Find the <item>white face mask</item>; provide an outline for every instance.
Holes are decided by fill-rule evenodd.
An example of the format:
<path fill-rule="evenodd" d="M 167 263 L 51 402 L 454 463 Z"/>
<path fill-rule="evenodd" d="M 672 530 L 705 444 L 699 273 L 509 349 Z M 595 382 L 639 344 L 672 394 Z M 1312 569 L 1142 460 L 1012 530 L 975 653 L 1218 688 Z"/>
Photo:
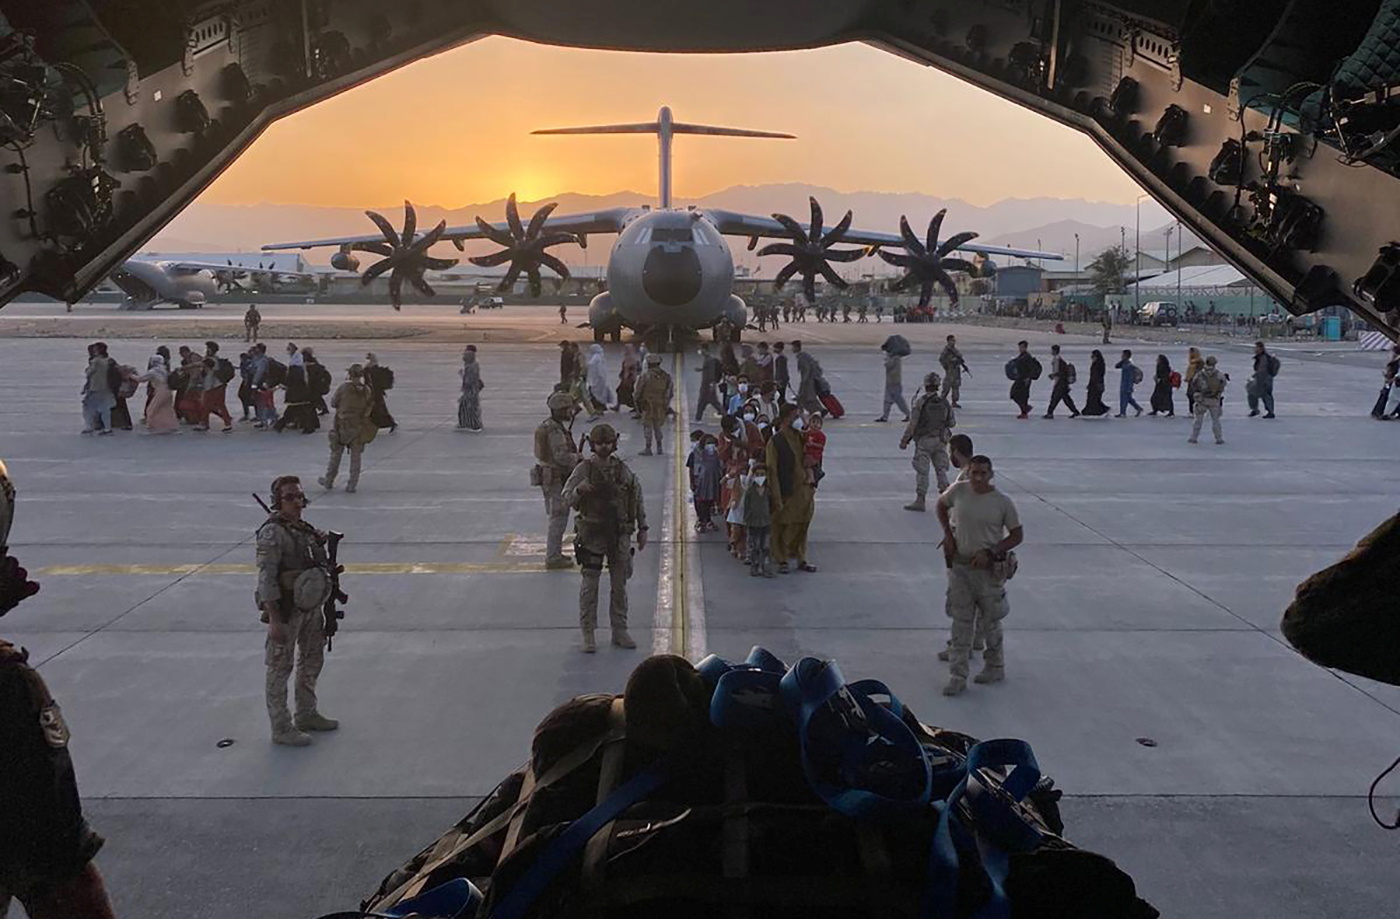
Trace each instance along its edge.
<path fill-rule="evenodd" d="M 766 475 L 757 475 L 753 479 L 755 485 L 762 486 L 766 483 Z"/>
<path fill-rule="evenodd" d="M 769 429 L 770 426 L 768 422 L 760 422 L 758 425 L 761 431 L 765 431 Z"/>
<path fill-rule="evenodd" d="M 739 383 L 738 388 L 739 392 L 744 393 L 748 393 L 749 385 L 745 383 Z"/>
<path fill-rule="evenodd" d="M 707 454 L 715 454 L 717 451 L 717 446 L 713 444 L 708 444 L 703 448 Z"/>
<path fill-rule="evenodd" d="M 796 417 L 792 423 L 793 430 L 802 431 L 805 427 L 805 421 L 800 417 Z"/>
<path fill-rule="evenodd" d="M 753 413 L 745 413 L 743 416 L 744 421 L 749 422 L 753 422 L 756 417 Z"/>

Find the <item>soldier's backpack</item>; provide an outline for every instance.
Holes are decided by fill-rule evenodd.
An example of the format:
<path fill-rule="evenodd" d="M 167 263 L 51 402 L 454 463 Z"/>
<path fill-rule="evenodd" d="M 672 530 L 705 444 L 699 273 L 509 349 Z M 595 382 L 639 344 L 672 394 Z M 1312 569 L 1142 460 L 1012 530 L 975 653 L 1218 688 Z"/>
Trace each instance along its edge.
<path fill-rule="evenodd" d="M 1077 379 L 1077 372 L 1075 366 L 1071 363 L 1067 362 L 1063 362 L 1062 368 L 1062 373 L 1065 379 L 1066 385 L 1071 385 L 1075 383 Z"/>
<path fill-rule="evenodd" d="M 214 372 L 217 380 L 224 384 L 228 383 L 233 379 L 236 374 L 236 370 L 234 366 L 228 359 L 220 357 L 216 361 Z"/>
<path fill-rule="evenodd" d="M 1065 842 L 1054 783 L 1043 777 L 1028 744 L 1013 739 L 981 743 L 967 735 L 922 724 L 882 682 L 846 682 L 834 662 L 807 658 L 790 668 L 760 647 L 736 664 L 711 656 L 696 667 L 673 655 L 650 657 L 635 669 L 622 696 L 582 695 L 556 709 L 536 729 L 530 759 L 448 832 L 387 877 L 361 907 L 376 914 L 570 919 L 574 917 L 707 919 L 732 912 L 777 919 L 867 916 L 956 919 L 1013 915 L 1018 919 L 1151 919 L 1159 913 L 1137 897 L 1132 879 L 1109 860 Z"/>
<path fill-rule="evenodd" d="M 1281 367 L 1281 363 L 1278 357 L 1271 352 L 1267 354 L 1266 369 L 1269 376 L 1274 377 L 1278 375 Z"/>
<path fill-rule="evenodd" d="M 264 373 L 263 384 L 269 389 L 281 385 L 285 382 L 287 374 L 287 369 L 286 365 L 275 359 L 269 359 Z"/>

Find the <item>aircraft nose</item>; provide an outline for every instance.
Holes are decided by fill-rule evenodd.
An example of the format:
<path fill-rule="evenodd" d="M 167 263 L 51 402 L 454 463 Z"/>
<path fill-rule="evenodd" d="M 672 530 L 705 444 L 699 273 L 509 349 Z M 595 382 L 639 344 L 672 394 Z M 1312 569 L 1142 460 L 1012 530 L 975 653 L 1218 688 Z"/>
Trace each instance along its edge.
<path fill-rule="evenodd" d="M 653 301 L 668 306 L 679 306 L 690 302 L 701 292 L 702 278 L 700 261 L 694 249 L 685 245 L 673 251 L 666 251 L 665 247 L 657 246 L 650 250 L 644 263 L 642 277 L 644 291 Z"/>

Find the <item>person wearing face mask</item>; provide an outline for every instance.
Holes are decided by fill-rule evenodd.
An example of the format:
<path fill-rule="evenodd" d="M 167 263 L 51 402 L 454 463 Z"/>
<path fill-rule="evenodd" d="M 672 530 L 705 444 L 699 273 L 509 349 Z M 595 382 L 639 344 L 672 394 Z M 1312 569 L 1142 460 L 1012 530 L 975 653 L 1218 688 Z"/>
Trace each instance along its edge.
<path fill-rule="evenodd" d="M 747 536 L 748 560 L 751 576 L 774 577 L 769 541 L 772 520 L 771 499 L 767 483 L 766 467 L 754 460 L 747 475 L 743 478 L 742 517 Z"/>
<path fill-rule="evenodd" d="M 647 523 L 640 481 L 616 454 L 618 437 L 613 428 L 606 423 L 595 425 L 587 437 L 594 455 L 577 463 L 564 486 L 562 496 L 564 502 L 577 511 L 575 553 L 583 575 L 578 603 L 584 653 L 596 652 L 595 632 L 601 572 L 606 562 L 609 571 L 610 591 L 609 619 L 612 645 L 633 650 L 637 645 L 628 633 L 628 598 L 625 585 L 632 572 L 632 536 L 636 533 L 636 551 L 643 551 L 647 542 Z"/>
<path fill-rule="evenodd" d="M 737 378 L 735 391 L 729 400 L 727 407 L 727 414 L 742 414 L 742 407 L 750 398 L 749 394 L 751 389 L 749 378 L 741 373 Z"/>
<path fill-rule="evenodd" d="M 712 519 L 713 509 L 720 496 L 723 464 L 718 454 L 718 440 L 712 435 L 703 433 L 691 460 L 692 489 L 697 517 L 696 532 L 707 532 L 717 528 Z"/>
<path fill-rule="evenodd" d="M 780 405 L 776 383 L 770 380 L 761 384 L 757 401 L 757 410 L 759 415 L 766 415 L 770 418 L 777 416 Z"/>
<path fill-rule="evenodd" d="M 569 522 L 570 506 L 562 498 L 563 486 L 582 457 L 571 433 L 571 424 L 578 410 L 577 404 L 567 392 L 555 392 L 546 400 L 550 416 L 535 429 L 533 445 L 536 463 L 531 469 L 531 482 L 541 488 L 548 520 L 546 547 L 546 570 L 573 568 L 574 560 L 563 554 L 562 539 Z"/>
<path fill-rule="evenodd" d="M 814 572 L 818 569 L 806 559 L 807 533 L 814 514 L 814 487 L 804 465 L 805 445 L 802 432 L 805 425 L 797 405 L 784 405 L 779 416 L 778 428 L 765 449 L 765 464 L 768 478 L 772 485 L 772 553 L 778 564 L 778 573 L 788 574 L 790 560 L 796 558 L 799 571 Z"/>

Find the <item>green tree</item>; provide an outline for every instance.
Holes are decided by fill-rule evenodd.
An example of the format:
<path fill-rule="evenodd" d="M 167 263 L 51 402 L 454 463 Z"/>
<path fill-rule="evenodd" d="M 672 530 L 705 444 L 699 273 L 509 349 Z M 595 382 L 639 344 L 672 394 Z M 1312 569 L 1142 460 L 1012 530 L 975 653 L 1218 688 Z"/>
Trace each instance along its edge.
<path fill-rule="evenodd" d="M 1093 290 L 1098 293 L 1109 294 L 1125 293 L 1126 285 L 1125 278 L 1131 268 L 1127 250 L 1122 247 L 1111 247 L 1102 251 L 1088 266 Z"/>

